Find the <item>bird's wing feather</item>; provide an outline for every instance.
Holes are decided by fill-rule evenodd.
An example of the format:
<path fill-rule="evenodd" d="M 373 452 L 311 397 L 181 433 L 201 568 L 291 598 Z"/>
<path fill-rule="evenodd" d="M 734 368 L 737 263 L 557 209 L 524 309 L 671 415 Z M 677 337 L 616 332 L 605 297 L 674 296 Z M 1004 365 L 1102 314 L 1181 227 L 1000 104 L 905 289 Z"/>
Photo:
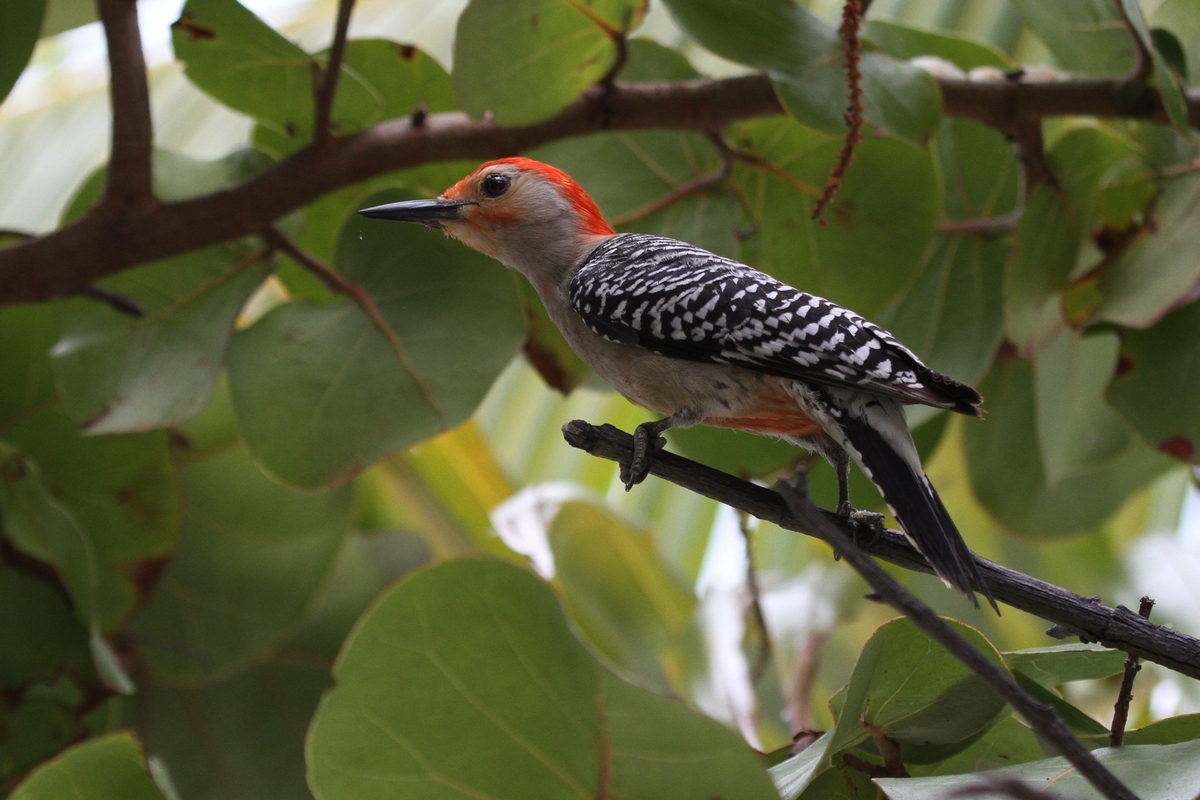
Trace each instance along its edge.
<path fill-rule="evenodd" d="M 825 299 L 799 291 L 755 269 L 676 240 L 640 234 L 615 235 L 598 247 L 577 271 L 570 285 L 570 303 L 594 332 L 612 341 L 640 346 L 663 355 L 690 360 L 733 364 L 779 376 L 859 389 L 897 398 L 903 402 L 925 404 L 975 415 L 981 398 L 972 388 L 932 371 L 890 334 L 860 316 Z"/>

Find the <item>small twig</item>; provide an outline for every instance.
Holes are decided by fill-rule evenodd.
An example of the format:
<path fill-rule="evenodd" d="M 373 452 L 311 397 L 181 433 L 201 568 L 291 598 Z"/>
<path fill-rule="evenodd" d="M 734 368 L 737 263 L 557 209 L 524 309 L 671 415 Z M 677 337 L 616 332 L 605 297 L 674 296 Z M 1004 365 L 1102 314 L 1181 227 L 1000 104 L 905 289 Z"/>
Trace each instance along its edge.
<path fill-rule="evenodd" d="M 948 220 L 940 222 L 935 225 L 935 232 L 942 234 L 966 234 L 978 236 L 987 239 L 998 238 L 1012 233 L 1016 229 L 1025 208 L 1023 203 L 1011 212 L 1000 216 L 976 218 L 963 220 Z"/>
<path fill-rule="evenodd" d="M 867 724 L 865 726 L 872 740 L 879 752 L 889 776 L 894 777 L 910 777 L 908 772 L 901 758 L 899 747 L 897 743 L 886 735 L 879 727 Z"/>
<path fill-rule="evenodd" d="M 812 218 L 824 226 L 823 211 L 836 194 L 853 158 L 856 146 L 861 142 L 864 110 L 862 102 L 861 73 L 859 67 L 861 56 L 858 33 L 865 10 L 863 0 L 845 0 L 840 32 L 845 44 L 843 49 L 849 89 L 849 104 L 844 116 L 848 129 L 836 164 L 824 189 L 814 205 Z"/>
<path fill-rule="evenodd" d="M 1124 663 L 1124 674 L 1115 705 L 1113 718 L 1110 733 L 1110 747 L 1123 747 L 1125 730 L 1132 697 L 1133 684 L 1136 676 L 1141 668 L 1138 657 L 1130 654 Z M 1147 596 L 1143 596 L 1140 601 L 1138 614 L 1147 620 L 1156 601 Z"/>
<path fill-rule="evenodd" d="M 976 556 L 976 565 L 997 600 L 1062 627 L 1058 629 L 1086 641 L 1103 643 L 1107 647 L 1133 653 L 1184 675 L 1200 680 L 1200 640 L 1168 627 L 1155 626 L 1123 606 L 1107 607 L 1096 599 L 1081 597 L 1073 592 Z M 780 494 L 664 450 L 656 453 L 649 461 L 649 473 L 791 531 L 816 536 L 788 508 Z M 886 530 L 879 533 L 857 523 L 845 521 L 832 512 L 822 512 L 825 519 L 848 535 L 866 542 L 865 549 L 873 555 L 908 570 L 931 574 L 931 568 L 899 531 Z M 634 437 L 610 425 L 594 426 L 579 419 L 563 425 L 564 439 L 575 448 L 618 463 L 628 463 L 632 457 Z"/>
<path fill-rule="evenodd" d="M 727 147 L 716 146 L 719 162 L 718 167 L 710 174 L 698 177 L 677 187 L 662 197 L 632 212 L 612 218 L 611 225 L 618 226 L 636 221 L 666 208 L 684 198 L 696 193 L 722 184 L 728 176 L 731 168 L 731 152 Z M 717 143 L 721 141 L 719 137 L 714 136 L 709 139 Z"/>
<path fill-rule="evenodd" d="M 872 778 L 880 778 L 893 777 L 887 768 L 865 760 L 851 753 L 843 753 L 841 759 L 844 764 L 849 767 L 865 774 Z"/>
<path fill-rule="evenodd" d="M 324 69 L 315 66 L 314 83 L 314 105 L 313 144 L 319 146 L 329 141 L 332 135 L 330 130 L 332 110 L 346 45 L 348 28 L 355 0 L 339 0 L 334 39 L 330 48 L 328 61 Z"/>
<path fill-rule="evenodd" d="M 145 64 L 135 0 L 99 0 L 98 6 L 106 37 L 109 64 L 112 125 L 112 141 L 103 204 L 128 209 L 144 210 L 155 205 L 152 177 L 153 132 Z"/>
<path fill-rule="evenodd" d="M 107 304 L 118 312 L 137 318 L 145 317 L 145 309 L 133 299 L 121 294 L 107 290 L 94 284 L 86 286 L 83 296 L 99 300 Z"/>
<path fill-rule="evenodd" d="M 792 690 L 788 702 L 789 715 L 793 732 L 793 755 L 797 752 L 795 745 L 804 734 L 812 730 L 813 691 L 816 681 L 823 647 L 828 638 L 828 633 L 824 631 L 814 631 L 809 633 L 796 659 L 793 671 Z"/>
<path fill-rule="evenodd" d="M 271 248 L 286 254 L 321 281 L 330 291 L 347 296 L 357 304 L 388 341 L 405 371 L 417 386 L 423 397 L 433 410 L 440 416 L 442 408 L 436 401 L 432 391 L 420 374 L 414 369 L 408 358 L 406 350 L 391 326 L 383 316 L 373 298 L 361 287 L 350 281 L 324 262 L 300 248 L 272 225 L 260 232 L 264 240 Z"/>
<path fill-rule="evenodd" d="M 744 539 L 747 563 L 747 584 L 750 595 L 750 609 L 759 633 L 760 642 L 757 655 L 751 671 L 751 680 L 755 685 L 760 681 L 771 662 L 773 654 L 769 631 L 761 601 L 761 591 L 757 573 L 754 564 L 752 541 L 752 533 L 750 529 L 750 515 L 744 512 L 739 512 L 739 528 Z"/>
<path fill-rule="evenodd" d="M 948 651 L 1009 703 L 1041 737 L 1050 742 L 1087 781 L 1109 800 L 1137 800 L 1136 796 L 1091 753 L 1071 732 L 1052 707 L 1035 699 L 1020 688 L 1006 670 L 991 661 L 952 628 L 930 608 L 909 592 L 870 558 L 851 537 L 829 522 L 809 498 L 806 477 L 801 472 L 795 485 L 782 480 L 776 485 L 792 513 L 807 528 L 843 554 L 843 558 L 871 585 L 877 594 Z"/>

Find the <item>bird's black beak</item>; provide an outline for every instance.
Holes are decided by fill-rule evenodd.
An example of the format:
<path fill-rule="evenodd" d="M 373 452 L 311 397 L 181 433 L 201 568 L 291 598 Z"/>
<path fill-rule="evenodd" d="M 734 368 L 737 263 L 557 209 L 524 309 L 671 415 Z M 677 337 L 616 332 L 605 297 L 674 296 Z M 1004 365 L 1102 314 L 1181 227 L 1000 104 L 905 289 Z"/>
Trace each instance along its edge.
<path fill-rule="evenodd" d="M 385 204 L 357 211 L 359 215 L 370 218 L 401 221 L 429 225 L 436 225 L 442 222 L 463 219 L 462 208 L 473 204 L 468 201 L 452 201 L 437 199 L 422 199 Z"/>

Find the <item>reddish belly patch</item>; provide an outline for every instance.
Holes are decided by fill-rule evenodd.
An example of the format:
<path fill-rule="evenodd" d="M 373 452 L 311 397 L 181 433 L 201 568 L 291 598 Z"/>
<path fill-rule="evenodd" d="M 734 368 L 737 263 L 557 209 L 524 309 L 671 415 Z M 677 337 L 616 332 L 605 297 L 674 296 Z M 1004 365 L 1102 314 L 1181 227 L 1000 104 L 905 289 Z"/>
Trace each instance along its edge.
<path fill-rule="evenodd" d="M 710 426 L 737 429 L 762 434 L 789 436 L 805 436 L 817 434 L 822 431 L 821 427 L 798 407 L 795 400 L 780 388 L 777 392 L 765 393 L 759 396 L 754 406 L 728 416 L 708 416 L 703 423 Z"/>

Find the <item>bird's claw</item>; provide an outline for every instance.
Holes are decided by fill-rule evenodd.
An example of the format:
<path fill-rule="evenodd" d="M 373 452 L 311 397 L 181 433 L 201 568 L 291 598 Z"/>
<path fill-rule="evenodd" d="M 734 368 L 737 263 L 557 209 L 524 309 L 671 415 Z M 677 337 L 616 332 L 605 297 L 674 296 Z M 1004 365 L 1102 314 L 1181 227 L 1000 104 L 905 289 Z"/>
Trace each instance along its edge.
<path fill-rule="evenodd" d="M 869 529 L 873 534 L 869 544 L 874 544 L 885 530 L 885 516 L 880 513 L 856 509 L 847 501 L 838 504 L 837 515 L 847 522 L 854 523 L 860 527 Z"/>
<path fill-rule="evenodd" d="M 620 478 L 627 492 L 634 486 L 644 481 L 648 473 L 650 459 L 666 445 L 666 441 L 664 437 L 657 435 L 651 438 L 651 427 L 647 423 L 639 426 L 635 429 L 634 438 L 633 457 L 629 465 L 620 465 Z"/>

